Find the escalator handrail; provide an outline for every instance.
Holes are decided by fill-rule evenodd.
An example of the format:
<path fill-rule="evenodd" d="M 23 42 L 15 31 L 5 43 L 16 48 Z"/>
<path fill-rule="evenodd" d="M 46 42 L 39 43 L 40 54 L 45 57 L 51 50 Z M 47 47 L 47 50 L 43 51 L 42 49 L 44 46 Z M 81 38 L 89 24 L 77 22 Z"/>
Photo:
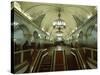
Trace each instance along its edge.
<path fill-rule="evenodd" d="M 79 66 L 78 58 L 74 52 L 71 52 L 72 55 L 76 57 L 75 58 L 77 62 L 78 67 L 80 70 L 80 64 Z"/>
<path fill-rule="evenodd" d="M 83 65 L 85 65 L 82 58 L 79 53 L 78 50 L 71 50 L 77 57 L 80 62 L 82 68 L 85 69 L 87 67 Z"/>

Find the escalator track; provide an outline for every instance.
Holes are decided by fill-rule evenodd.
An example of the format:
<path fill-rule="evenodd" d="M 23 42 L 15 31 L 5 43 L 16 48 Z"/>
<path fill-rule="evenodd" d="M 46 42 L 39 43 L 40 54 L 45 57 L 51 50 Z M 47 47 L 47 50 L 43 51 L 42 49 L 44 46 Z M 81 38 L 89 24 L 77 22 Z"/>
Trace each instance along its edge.
<path fill-rule="evenodd" d="M 69 54 L 71 55 L 67 55 L 65 56 L 66 60 L 67 69 L 70 70 L 78 70 L 79 68 L 77 61 L 77 60 L 73 54 Z"/>

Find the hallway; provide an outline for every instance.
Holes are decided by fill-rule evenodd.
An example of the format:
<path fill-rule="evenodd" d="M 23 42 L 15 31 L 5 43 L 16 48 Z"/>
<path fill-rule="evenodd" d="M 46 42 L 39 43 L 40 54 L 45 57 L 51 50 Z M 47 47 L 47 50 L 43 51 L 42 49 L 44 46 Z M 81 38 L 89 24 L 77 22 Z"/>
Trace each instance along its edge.
<path fill-rule="evenodd" d="M 25 73 L 44 72 L 63 71 L 79 70 L 90 69 L 96 69 L 97 67 L 97 10 L 96 6 L 92 6 L 74 5 L 70 5 L 42 3 L 38 3 L 24 2 L 15 1 L 11 3 L 11 64 L 12 62 L 11 67 L 12 67 L 11 71 L 14 73 Z"/>

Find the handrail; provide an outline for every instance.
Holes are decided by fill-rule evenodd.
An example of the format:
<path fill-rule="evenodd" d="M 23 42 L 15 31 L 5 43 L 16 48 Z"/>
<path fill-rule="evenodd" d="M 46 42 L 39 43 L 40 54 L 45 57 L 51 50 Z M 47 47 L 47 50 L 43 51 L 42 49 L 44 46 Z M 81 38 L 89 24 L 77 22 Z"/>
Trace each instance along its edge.
<path fill-rule="evenodd" d="M 51 68 L 50 71 L 54 70 L 53 69 L 54 59 L 54 51 L 52 50 L 53 53 L 52 54 L 51 64 Z"/>
<path fill-rule="evenodd" d="M 21 67 L 23 68 L 24 66 L 28 66 L 29 65 L 27 61 L 25 61 L 22 63 L 14 67 L 14 71 L 17 72 L 20 70 Z M 24 65 L 24 66 L 23 65 Z M 23 67 L 22 66 L 23 66 Z"/>
<path fill-rule="evenodd" d="M 29 50 L 23 50 L 15 51 L 14 54 L 25 52 L 32 51 L 34 51 L 34 49 L 29 49 L 31 50 L 27 49 Z"/>
<path fill-rule="evenodd" d="M 82 67 L 81 61 L 78 55 L 77 54 L 76 52 L 76 56 L 77 58 L 80 63 L 81 67 Z M 72 51 L 75 55 L 76 50 L 74 53 L 73 50 Z M 80 67 L 80 66 L 79 65 L 79 67 Z"/>
<path fill-rule="evenodd" d="M 35 64 L 38 57 L 41 52 L 42 51 L 39 51 L 35 59 L 32 63 L 31 65 L 32 67 L 30 69 L 30 73 L 33 71 L 34 67 Z"/>
<path fill-rule="evenodd" d="M 85 64 L 79 51 L 78 49 L 77 51 L 79 55 L 84 68 L 85 69 L 86 69 L 86 65 Z"/>
<path fill-rule="evenodd" d="M 81 49 L 86 49 L 96 51 L 97 49 L 86 47 L 81 47 Z M 76 48 L 71 48 L 74 50 L 76 50 Z"/>
<path fill-rule="evenodd" d="M 48 53 L 47 51 L 41 58 L 37 71 L 39 71 L 41 63 L 42 63 L 43 59 Z"/>
<path fill-rule="evenodd" d="M 77 50 L 75 51 L 77 56 L 80 62 L 81 66 L 81 67 L 85 69 L 86 67 L 86 65 L 85 65 L 81 55 L 79 51 Z"/>
<path fill-rule="evenodd" d="M 86 47 L 83 47 L 83 49 L 89 49 L 87 50 L 97 51 L 97 49 L 90 48 Z"/>
<path fill-rule="evenodd" d="M 33 66 L 33 67 L 35 68 L 31 69 L 31 72 L 35 71 L 37 66 L 39 62 L 40 57 L 44 51 L 47 51 L 47 49 L 43 49 L 45 50 L 40 50 L 34 62 L 32 63 L 34 63 Z M 34 66 L 34 65 L 35 65 L 36 66 Z"/>
<path fill-rule="evenodd" d="M 75 56 L 77 62 L 78 67 L 80 70 L 80 67 L 77 56 L 76 56 L 77 55 L 73 52 L 70 53 Z"/>
<path fill-rule="evenodd" d="M 26 63 L 27 63 L 29 62 L 25 61 L 24 62 L 16 66 L 15 65 L 15 69 Z"/>
<path fill-rule="evenodd" d="M 40 62 L 39 63 L 40 59 L 40 58 L 42 54 L 42 51 L 39 55 L 37 60 L 36 61 L 33 71 L 36 71 L 36 69 L 38 65 Z"/>
<path fill-rule="evenodd" d="M 65 49 L 63 52 L 63 60 L 64 66 L 64 70 L 66 70 L 66 66 L 65 59 Z"/>
<path fill-rule="evenodd" d="M 56 51 L 54 49 L 54 60 L 53 67 L 53 71 L 55 71 L 55 67 L 56 55 Z"/>
<path fill-rule="evenodd" d="M 88 61 L 90 61 L 95 64 L 96 64 L 98 63 L 94 60 L 90 58 L 88 58 Z"/>

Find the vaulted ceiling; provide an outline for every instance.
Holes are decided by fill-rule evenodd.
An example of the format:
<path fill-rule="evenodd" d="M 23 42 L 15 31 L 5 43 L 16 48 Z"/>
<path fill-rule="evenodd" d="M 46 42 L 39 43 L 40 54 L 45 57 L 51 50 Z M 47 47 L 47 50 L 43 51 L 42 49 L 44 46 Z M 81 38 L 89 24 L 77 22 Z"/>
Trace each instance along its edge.
<path fill-rule="evenodd" d="M 66 23 L 66 28 L 62 30 L 63 32 L 63 36 L 66 37 L 72 33 L 72 32 L 76 30 L 78 26 L 79 26 L 89 19 L 91 17 L 96 14 L 96 7 L 94 6 L 90 6 L 76 5 L 60 4 L 56 4 L 42 3 L 26 2 L 15 2 L 15 7 L 23 13 L 27 15 L 27 16 L 32 22 L 36 23 L 37 26 L 44 31 L 48 33 L 49 36 L 50 34 L 51 39 L 56 36 L 56 32 L 57 30 L 53 28 L 53 24 L 52 24 L 54 20 L 58 19 L 58 8 L 61 8 L 61 19 L 63 19 Z"/>

